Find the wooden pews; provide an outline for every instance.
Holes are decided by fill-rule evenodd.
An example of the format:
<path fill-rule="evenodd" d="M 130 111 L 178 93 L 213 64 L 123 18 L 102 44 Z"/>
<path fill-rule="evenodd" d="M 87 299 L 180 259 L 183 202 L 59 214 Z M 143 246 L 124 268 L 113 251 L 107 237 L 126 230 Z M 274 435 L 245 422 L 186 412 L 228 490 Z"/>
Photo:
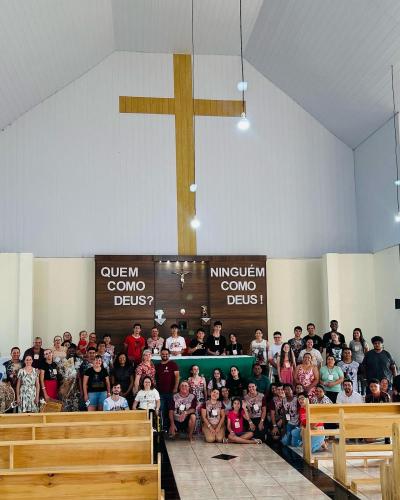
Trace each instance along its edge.
<path fill-rule="evenodd" d="M 0 499 L 71 499 L 80 496 L 89 499 L 164 499 L 161 488 L 160 455 L 157 464 L 153 464 L 153 428 L 146 411 L 126 411 L 124 412 L 91 412 L 0 415 Z"/>
<path fill-rule="evenodd" d="M 335 429 L 314 430 L 310 428 L 312 424 L 321 423 L 332 423 L 338 425 L 340 420 L 339 414 L 342 409 L 346 417 L 351 416 L 354 421 L 363 416 L 370 416 L 375 419 L 375 423 L 383 416 L 395 417 L 400 415 L 400 403 L 385 403 L 381 404 L 377 403 L 367 404 L 309 404 L 307 401 L 306 412 L 306 426 L 303 431 L 303 456 L 308 464 L 318 466 L 318 459 L 332 459 L 331 455 L 325 453 L 321 456 L 316 455 L 311 452 L 311 437 L 316 435 L 335 436 L 339 436 L 339 428 Z"/>
<path fill-rule="evenodd" d="M 381 484 L 382 500 L 398 500 L 400 497 L 400 423 L 393 423 L 392 428 L 392 441 L 393 455 L 390 463 L 381 464 L 380 470 L 381 470 L 380 478 Z"/>

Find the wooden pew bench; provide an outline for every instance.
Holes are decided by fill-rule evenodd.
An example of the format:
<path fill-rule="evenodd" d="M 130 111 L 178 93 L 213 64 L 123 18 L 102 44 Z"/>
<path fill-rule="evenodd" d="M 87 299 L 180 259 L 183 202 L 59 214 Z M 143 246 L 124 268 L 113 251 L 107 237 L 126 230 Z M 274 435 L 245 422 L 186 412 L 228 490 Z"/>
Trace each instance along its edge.
<path fill-rule="evenodd" d="M 164 500 L 164 493 L 161 489 L 161 460 L 159 455 L 157 464 L 109 465 L 105 466 L 95 465 L 33 468 L 5 471 L 0 474 L 0 498 L 24 500 L 57 499 L 75 499 L 79 497 L 89 500 L 110 500 L 145 499 L 149 500 L 153 499 Z"/>
<path fill-rule="evenodd" d="M 360 416 L 348 415 L 344 410 L 340 410 L 339 423 L 339 441 L 333 444 L 334 474 L 334 479 L 356 492 L 360 485 L 375 484 L 381 483 L 379 477 L 375 478 L 367 478 L 353 479 L 350 484 L 348 477 L 347 461 L 362 459 L 366 461 L 372 459 L 387 462 L 391 455 L 392 448 L 392 444 L 386 444 L 383 442 L 355 444 L 349 444 L 347 440 L 354 439 L 376 439 L 391 436 L 393 423 L 400 423 L 400 415 L 382 415 L 378 418 L 372 415 L 368 415 L 364 414 Z M 388 452 L 386 456 L 381 452 Z"/>
<path fill-rule="evenodd" d="M 54 467 L 85 466 L 100 465 L 153 464 L 153 440 L 152 432 L 150 436 L 109 438 L 100 440 L 98 438 L 45 440 L 15 441 L 6 441 L 0 442 L 0 477 L 6 470 Z"/>
<path fill-rule="evenodd" d="M 0 425 L 0 441 L 45 440 L 55 439 L 102 438 L 107 439 L 113 437 L 134 437 L 149 436 L 152 432 L 152 425 L 150 420 L 145 421 L 137 420 L 111 420 L 107 422 L 103 421 L 82 422 L 36 423 L 12 424 Z"/>
<path fill-rule="evenodd" d="M 382 500 L 398 500 L 400 497 L 400 423 L 393 423 L 392 428 L 392 439 L 393 455 L 389 464 L 381 464 L 380 472 L 381 472 L 380 476 L 381 484 Z"/>
<path fill-rule="evenodd" d="M 311 425 L 322 422 L 325 423 L 339 424 L 339 411 L 343 409 L 346 416 L 351 416 L 355 419 L 369 415 L 375 417 L 375 422 L 382 416 L 391 416 L 393 417 L 400 416 L 400 403 L 385 403 L 381 404 L 377 403 L 367 404 L 309 404 L 307 401 L 306 408 L 306 426 L 303 431 L 303 456 L 306 462 L 311 465 L 318 466 L 318 460 L 331 460 L 333 456 L 329 453 L 315 454 L 311 453 L 311 440 L 312 436 L 332 436 L 337 437 L 339 434 L 339 429 L 333 429 L 315 430 L 311 429 Z"/>
<path fill-rule="evenodd" d="M 112 411 L 106 412 L 102 411 L 98 412 L 69 412 L 47 413 L 32 413 L 10 414 L 0 414 L 0 425 L 12 424 L 43 423 L 80 422 L 106 421 L 107 422 L 111 420 L 113 421 L 124 420 L 148 420 L 148 412 L 141 410 L 132 410 L 128 411 Z"/>

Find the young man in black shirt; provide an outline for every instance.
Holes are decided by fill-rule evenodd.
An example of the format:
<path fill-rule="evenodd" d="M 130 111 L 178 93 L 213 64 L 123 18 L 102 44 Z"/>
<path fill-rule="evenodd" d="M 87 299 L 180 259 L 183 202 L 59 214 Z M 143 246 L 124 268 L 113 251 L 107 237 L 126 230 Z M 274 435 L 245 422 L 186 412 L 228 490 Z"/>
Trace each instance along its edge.
<path fill-rule="evenodd" d="M 315 324 L 313 323 L 308 323 L 307 325 L 307 329 L 308 335 L 307 335 L 303 338 L 305 346 L 308 339 L 312 339 L 313 341 L 313 348 L 317 349 L 318 350 L 322 353 L 324 345 L 323 344 L 323 340 L 320 336 L 315 333 Z"/>
<path fill-rule="evenodd" d="M 331 340 L 331 334 L 332 332 L 337 333 L 340 343 L 344 344 L 345 342 L 345 338 L 343 334 L 339 332 L 338 331 L 338 321 L 336 320 L 331 320 L 330 325 L 331 330 L 323 335 L 323 347 L 325 347 L 326 348 Z"/>
<path fill-rule="evenodd" d="M 222 334 L 221 336 L 222 324 L 220 321 L 215 321 L 213 328 L 213 333 L 208 336 L 206 344 L 207 350 L 207 354 L 210 355 L 216 356 L 225 354 L 227 342 L 225 337 Z"/>
<path fill-rule="evenodd" d="M 207 351 L 206 344 L 204 337 L 205 337 L 205 331 L 201 328 L 199 328 L 196 332 L 196 337 L 191 340 L 188 348 L 189 354 L 199 356 L 203 356 L 207 355 Z"/>

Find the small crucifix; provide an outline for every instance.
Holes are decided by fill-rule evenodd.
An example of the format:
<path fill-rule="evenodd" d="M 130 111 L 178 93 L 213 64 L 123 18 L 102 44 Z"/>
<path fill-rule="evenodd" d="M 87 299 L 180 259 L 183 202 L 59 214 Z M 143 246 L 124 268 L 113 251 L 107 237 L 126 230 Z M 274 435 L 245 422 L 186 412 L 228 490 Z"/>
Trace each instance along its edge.
<path fill-rule="evenodd" d="M 183 289 L 185 281 L 185 275 L 190 274 L 191 274 L 191 271 L 184 271 L 182 268 L 181 270 L 176 272 L 172 272 L 172 274 L 175 274 L 179 276 L 180 277 L 180 281 L 181 289 Z"/>
<path fill-rule="evenodd" d="M 119 96 L 119 113 L 161 114 L 175 115 L 176 165 L 177 203 L 178 251 L 180 255 L 197 254 L 196 234 L 190 226 L 190 222 L 195 214 L 195 193 L 189 192 L 189 187 L 194 179 L 194 154 L 193 115 L 198 116 L 229 117 L 240 117 L 245 108 L 246 103 L 239 100 L 213 100 L 192 98 L 192 70 L 191 55 L 183 54 L 173 54 L 174 97 L 168 98 Z"/>

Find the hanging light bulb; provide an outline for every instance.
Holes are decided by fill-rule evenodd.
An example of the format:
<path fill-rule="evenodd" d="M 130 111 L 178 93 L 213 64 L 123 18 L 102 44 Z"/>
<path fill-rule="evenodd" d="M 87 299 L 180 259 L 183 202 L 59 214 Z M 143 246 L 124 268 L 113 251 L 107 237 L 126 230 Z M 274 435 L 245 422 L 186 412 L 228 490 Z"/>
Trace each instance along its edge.
<path fill-rule="evenodd" d="M 240 93 L 241 92 L 247 91 L 248 85 L 247 81 L 240 81 L 239 83 L 238 81 L 237 88 Z"/>
<path fill-rule="evenodd" d="M 197 185 L 196 183 L 192 183 L 190 186 L 190 188 L 189 188 L 191 192 L 196 192 L 197 190 Z"/>
<path fill-rule="evenodd" d="M 400 223 L 400 210 L 399 212 L 395 214 L 395 221 L 396 223 Z"/>
<path fill-rule="evenodd" d="M 250 123 L 246 116 L 245 112 L 244 111 L 241 115 L 241 118 L 237 124 L 238 129 L 242 131 L 245 131 L 249 129 L 250 125 Z"/>
<path fill-rule="evenodd" d="M 201 224 L 198 218 L 196 217 L 198 216 L 194 216 L 190 223 L 190 224 L 193 229 L 197 229 L 199 228 Z"/>

